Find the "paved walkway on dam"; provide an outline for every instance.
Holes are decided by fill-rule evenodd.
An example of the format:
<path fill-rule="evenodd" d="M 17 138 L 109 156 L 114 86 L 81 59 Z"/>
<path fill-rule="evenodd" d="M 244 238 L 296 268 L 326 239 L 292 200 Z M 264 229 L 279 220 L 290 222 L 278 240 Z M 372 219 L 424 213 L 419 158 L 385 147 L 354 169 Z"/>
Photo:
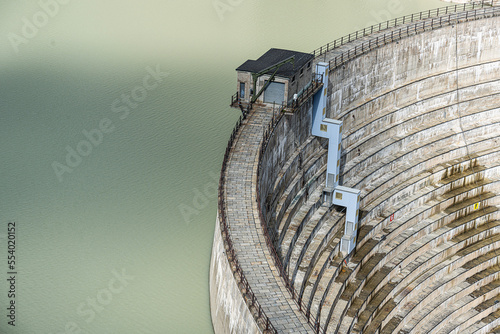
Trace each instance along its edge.
<path fill-rule="evenodd" d="M 307 323 L 305 318 L 300 312 L 297 305 L 293 302 L 280 277 L 266 244 L 260 222 L 256 199 L 256 189 L 258 162 L 258 153 L 263 136 L 263 125 L 267 125 L 271 121 L 272 111 L 255 106 L 253 111 L 245 121 L 235 142 L 228 162 L 225 187 L 226 209 L 226 214 L 232 241 L 241 267 L 258 301 L 276 329 L 281 333 L 313 333 L 312 329 Z"/>

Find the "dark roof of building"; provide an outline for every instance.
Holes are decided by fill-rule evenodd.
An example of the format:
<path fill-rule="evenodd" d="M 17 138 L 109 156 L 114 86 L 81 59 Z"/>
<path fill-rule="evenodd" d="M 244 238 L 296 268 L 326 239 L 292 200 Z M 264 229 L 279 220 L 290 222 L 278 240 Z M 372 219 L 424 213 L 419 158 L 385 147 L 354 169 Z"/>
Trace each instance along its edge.
<path fill-rule="evenodd" d="M 293 77 L 297 72 L 301 68 L 315 56 L 311 54 L 288 50 L 272 48 L 259 58 L 256 60 L 248 60 L 236 69 L 238 71 L 257 73 L 286 59 L 292 56 L 296 56 L 293 63 L 287 63 L 281 66 L 275 74 L 279 76 L 289 78 Z M 267 73 L 272 74 L 272 70 Z"/>

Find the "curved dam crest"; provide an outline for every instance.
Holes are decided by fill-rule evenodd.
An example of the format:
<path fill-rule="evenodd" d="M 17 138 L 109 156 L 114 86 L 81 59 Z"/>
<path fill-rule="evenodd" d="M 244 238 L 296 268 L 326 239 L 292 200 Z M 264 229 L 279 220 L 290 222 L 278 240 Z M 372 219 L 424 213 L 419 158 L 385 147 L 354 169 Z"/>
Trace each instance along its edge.
<path fill-rule="evenodd" d="M 324 202 L 327 181 L 328 141 L 310 134 L 315 107 L 312 95 L 291 110 L 278 111 L 268 104 L 256 103 L 232 135 L 224 161 L 219 192 L 219 207 L 210 270 L 211 311 L 215 333 L 489 333 L 497 331 L 500 324 L 500 270 L 497 253 L 500 246 L 499 197 L 500 179 L 500 8 L 490 6 L 463 10 L 452 23 L 448 14 L 396 25 L 320 51 L 311 64 L 328 63 L 328 83 L 317 92 L 326 96 L 325 116 L 343 123 L 340 165 L 340 185 L 361 190 L 356 248 L 349 254 L 341 253 L 340 243 L 346 222 L 344 209 Z"/>

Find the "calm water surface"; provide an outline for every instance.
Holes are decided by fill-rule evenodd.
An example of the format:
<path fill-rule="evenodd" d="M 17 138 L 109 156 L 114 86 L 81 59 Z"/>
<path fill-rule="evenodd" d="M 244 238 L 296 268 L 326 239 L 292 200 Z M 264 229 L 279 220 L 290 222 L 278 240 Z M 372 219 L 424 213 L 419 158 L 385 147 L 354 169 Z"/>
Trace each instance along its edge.
<path fill-rule="evenodd" d="M 261 1 L 243 1 L 231 6 L 227 1 L 91 0 L 56 6 L 48 0 L 52 16 L 44 15 L 38 1 L 5 1 L 0 4 L 0 232 L 0 289 L 0 333 L 40 334 L 59 333 L 212 333 L 209 309 L 208 271 L 216 210 L 216 180 L 228 136 L 239 114 L 228 107 L 230 97 L 236 90 L 234 69 L 248 58 L 255 59 L 273 46 L 307 52 L 356 29 L 391 18 L 443 5 L 439 0 Z M 7 295 L 6 234 L 9 221 L 16 221 L 17 235 L 16 327 L 9 326 L 6 319 Z M 133 92 L 140 102 L 127 104 L 123 99 Z M 83 153 L 66 161 L 68 153 L 78 149 Z M 155 80 L 148 76 L 153 69 L 163 73 Z M 23 27 L 37 21 L 41 28 Z M 96 131 L 100 126 L 108 132 L 99 135 Z M 141 89 L 145 79 L 150 90 Z M 85 131 L 93 138 L 93 144 L 86 138 Z"/>

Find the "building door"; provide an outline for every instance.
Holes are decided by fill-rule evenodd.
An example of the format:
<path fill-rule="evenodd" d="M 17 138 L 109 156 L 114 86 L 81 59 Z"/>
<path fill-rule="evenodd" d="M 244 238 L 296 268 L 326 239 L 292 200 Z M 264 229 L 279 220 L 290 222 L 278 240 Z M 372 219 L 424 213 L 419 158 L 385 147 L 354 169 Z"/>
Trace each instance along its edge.
<path fill-rule="evenodd" d="M 239 94 L 241 99 L 244 99 L 245 97 L 245 84 L 244 82 L 240 82 L 240 90 Z"/>
<path fill-rule="evenodd" d="M 264 102 L 267 103 L 271 103 L 275 102 L 277 104 L 281 104 L 284 102 L 285 96 L 285 83 L 273 82 L 271 82 L 264 92 Z"/>

